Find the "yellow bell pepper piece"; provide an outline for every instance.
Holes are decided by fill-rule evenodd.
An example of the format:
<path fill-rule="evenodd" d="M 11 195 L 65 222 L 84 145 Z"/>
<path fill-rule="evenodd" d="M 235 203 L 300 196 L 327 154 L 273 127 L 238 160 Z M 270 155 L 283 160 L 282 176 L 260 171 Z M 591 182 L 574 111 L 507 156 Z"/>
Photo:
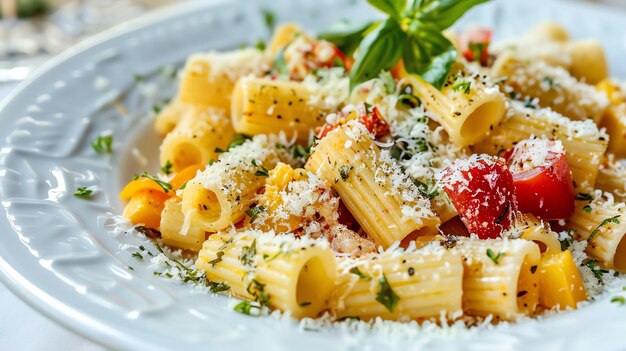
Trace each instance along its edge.
<path fill-rule="evenodd" d="M 607 96 L 609 100 L 612 105 L 617 105 L 624 102 L 624 97 L 619 88 L 619 87 L 614 84 L 608 79 L 604 79 L 596 85 L 596 90 L 600 92 L 604 92 Z"/>
<path fill-rule="evenodd" d="M 540 289 L 539 304 L 547 308 L 553 308 L 557 306 L 561 310 L 568 308 L 576 309 L 578 303 L 587 299 L 587 294 L 579 272 L 573 259 L 570 251 L 566 250 L 559 253 L 553 254 L 543 255 L 541 261 L 539 269 Z"/>
<path fill-rule="evenodd" d="M 161 216 L 165 201 L 170 197 L 161 191 L 150 189 L 143 189 L 133 194 L 126 206 L 123 213 L 123 217 L 127 218 L 134 224 L 142 224 L 150 228 L 159 229 Z"/>

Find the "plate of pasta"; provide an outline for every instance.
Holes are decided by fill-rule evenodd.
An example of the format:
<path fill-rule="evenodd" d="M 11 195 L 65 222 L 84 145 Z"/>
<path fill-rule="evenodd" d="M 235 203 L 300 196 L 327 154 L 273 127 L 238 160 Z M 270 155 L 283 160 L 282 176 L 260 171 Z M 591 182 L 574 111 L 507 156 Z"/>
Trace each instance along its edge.
<path fill-rule="evenodd" d="M 601 344 L 608 350 L 624 349 L 626 343 L 617 337 L 626 326 L 626 87 L 624 68 L 619 66 L 626 52 L 618 43 L 626 16 L 600 7 L 536 1 L 329 1 L 192 2 L 146 17 L 68 51 L 44 66 L 1 105 L 0 195 L 6 216 L 1 217 L 0 278 L 10 289 L 42 313 L 97 342 L 118 349 L 188 349 L 201 346 L 239 350 L 262 347 L 270 350 L 372 347 L 392 349 L 587 349 Z"/>

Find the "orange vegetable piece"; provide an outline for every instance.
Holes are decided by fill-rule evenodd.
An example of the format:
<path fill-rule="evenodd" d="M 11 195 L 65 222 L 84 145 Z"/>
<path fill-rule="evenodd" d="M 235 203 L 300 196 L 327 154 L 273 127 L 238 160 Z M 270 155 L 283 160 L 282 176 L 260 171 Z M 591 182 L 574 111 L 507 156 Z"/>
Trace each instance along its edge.
<path fill-rule="evenodd" d="M 540 288 L 539 295 L 539 303 L 549 309 L 559 305 L 559 309 L 571 308 L 576 309 L 578 303 L 587 299 L 587 294 L 579 272 L 573 259 L 570 251 L 566 250 L 560 253 L 543 255 L 539 269 Z"/>
<path fill-rule="evenodd" d="M 203 171 L 206 166 L 204 165 L 192 165 L 183 169 L 175 174 L 169 183 L 172 185 L 173 189 L 178 189 L 184 184 L 195 177 L 198 171 Z"/>
<path fill-rule="evenodd" d="M 166 195 L 162 190 L 160 191 L 152 189 L 143 189 L 134 193 L 125 207 L 123 214 L 124 217 L 129 219 L 134 224 L 142 224 L 150 228 L 159 229 L 160 223 L 161 213 L 164 207 L 164 203 L 170 196 Z"/>
<path fill-rule="evenodd" d="M 153 190 L 169 197 L 169 194 L 165 194 L 165 192 L 161 186 L 154 181 L 148 178 L 142 177 L 130 182 L 125 186 L 119 194 L 119 198 L 124 201 L 127 201 L 136 193 L 143 190 Z"/>

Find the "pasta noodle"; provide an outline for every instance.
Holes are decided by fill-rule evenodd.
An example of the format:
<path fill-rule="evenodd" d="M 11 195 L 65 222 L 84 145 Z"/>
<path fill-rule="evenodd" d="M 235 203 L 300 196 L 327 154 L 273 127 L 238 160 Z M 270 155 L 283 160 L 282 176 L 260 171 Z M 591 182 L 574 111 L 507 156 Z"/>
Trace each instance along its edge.
<path fill-rule="evenodd" d="M 417 76 L 408 76 L 405 83 L 410 85 L 426 110 L 432 112 L 434 119 L 441 124 L 448 134 L 452 142 L 460 146 L 471 145 L 481 141 L 489 130 L 500 122 L 504 115 L 504 97 L 496 87 L 486 87 L 473 77 L 465 77 L 459 75 L 446 84 L 441 91 L 437 89 Z"/>
<path fill-rule="evenodd" d="M 323 110 L 309 103 L 311 95 L 305 86 L 299 83 L 256 78 L 243 78 L 238 81 L 233 92 L 231 115 L 234 129 L 239 133 L 253 135 L 283 131 L 289 136 L 296 135 L 299 141 L 303 143 L 308 142 L 310 131 L 315 127 L 325 123 Z"/>
<path fill-rule="evenodd" d="M 226 283 L 232 294 L 246 299 L 253 300 L 263 306 L 271 306 L 288 312 L 296 318 L 314 317 L 327 307 L 327 303 L 336 277 L 336 262 L 333 253 L 325 242 L 309 240 L 295 240 L 291 237 L 274 235 L 274 232 L 247 231 L 233 236 L 221 234 L 212 235 L 204 244 L 195 265 L 206 272 L 206 276 L 213 282 Z"/>
<path fill-rule="evenodd" d="M 626 216 L 624 216 L 625 207 L 625 203 L 613 203 L 613 195 L 597 191 L 590 195 L 594 200 L 580 200 L 576 202 L 576 209 L 574 215 L 569 219 L 569 224 L 575 231 L 575 235 L 580 239 L 588 242 L 586 251 L 591 256 L 596 258 L 605 266 L 622 272 L 626 271 Z"/>
<path fill-rule="evenodd" d="M 331 310 L 338 318 L 357 317 L 363 320 L 370 320 L 377 317 L 394 320 L 439 318 L 444 315 L 450 318 L 455 315 L 459 315 L 462 310 L 463 265 L 459 254 L 440 248 L 428 246 L 422 249 L 410 252 L 389 252 L 353 261 L 349 260 L 342 262 L 337 285 L 333 291 L 333 297 L 331 301 Z"/>
<path fill-rule="evenodd" d="M 510 54 L 503 54 L 494 64 L 493 71 L 496 76 L 506 77 L 506 84 L 523 97 L 538 98 L 539 106 L 548 107 L 561 114 L 575 120 L 592 119 L 595 123 L 599 122 L 608 104 L 606 98 L 591 86 L 578 82 L 563 69 L 550 66 L 542 62 L 535 62 L 527 63 Z"/>
<path fill-rule="evenodd" d="M 418 230 L 423 234 L 436 232 L 435 226 L 440 222 L 430 209 L 430 203 L 420 195 L 416 187 L 389 161 L 385 161 L 385 156 L 389 157 L 387 152 L 382 152 L 371 140 L 367 131 L 361 124 L 351 121 L 331 132 L 317 144 L 306 165 L 306 169 L 317 174 L 324 180 L 330 183 L 367 234 L 378 244 L 386 247 Z"/>
<path fill-rule="evenodd" d="M 163 241 L 166 245 L 187 250 L 198 251 L 200 250 L 205 239 L 205 231 L 195 227 L 189 228 L 185 234 L 182 230 L 184 223 L 184 216 L 181 209 L 181 199 L 177 197 L 174 197 L 166 201 L 161 216 L 161 221 L 160 230 Z"/>
<path fill-rule="evenodd" d="M 182 199 L 182 211 L 185 216 L 185 222 L 189 224 L 183 228 L 183 232 L 190 226 L 197 227 L 209 232 L 216 232 L 224 229 L 237 222 L 243 218 L 247 209 L 253 202 L 257 191 L 265 184 L 265 178 L 257 172 L 274 167 L 278 161 L 278 155 L 273 147 L 268 147 L 268 138 L 264 136 L 258 136 L 220 156 L 219 160 L 208 167 L 188 183 L 183 192 Z"/>
<path fill-rule="evenodd" d="M 456 249 L 462 254 L 464 267 L 463 288 L 463 310 L 470 315 L 486 316 L 492 314 L 497 318 L 505 320 L 512 320 L 521 315 L 528 315 L 533 313 L 538 302 L 538 277 L 536 271 L 540 262 L 540 253 L 539 248 L 534 242 L 519 240 L 460 240 Z"/>
<path fill-rule="evenodd" d="M 190 108 L 177 125 L 172 132 L 167 135 L 161 146 L 160 159 L 160 164 L 165 165 L 168 161 L 173 165 L 171 169 L 175 172 L 183 169 L 188 166 L 198 164 L 206 164 L 213 159 L 217 159 L 216 149 L 225 149 L 233 137 L 234 133 L 229 120 L 222 111 L 210 108 L 203 109 L 197 108 Z"/>

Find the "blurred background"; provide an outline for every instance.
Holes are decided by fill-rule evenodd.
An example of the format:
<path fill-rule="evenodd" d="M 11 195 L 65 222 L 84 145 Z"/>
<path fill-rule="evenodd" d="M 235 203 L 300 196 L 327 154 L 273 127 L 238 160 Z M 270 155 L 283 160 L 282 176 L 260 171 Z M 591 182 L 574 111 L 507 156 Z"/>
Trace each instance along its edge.
<path fill-rule="evenodd" d="M 185 0 L 0 0 L 0 93 L 2 86 L 22 80 L 35 68 L 51 56 L 88 37 L 113 26 L 131 20 L 151 10 Z M 626 9 L 626 0 L 551 0 L 555 1 L 578 1 L 608 4 Z"/>

